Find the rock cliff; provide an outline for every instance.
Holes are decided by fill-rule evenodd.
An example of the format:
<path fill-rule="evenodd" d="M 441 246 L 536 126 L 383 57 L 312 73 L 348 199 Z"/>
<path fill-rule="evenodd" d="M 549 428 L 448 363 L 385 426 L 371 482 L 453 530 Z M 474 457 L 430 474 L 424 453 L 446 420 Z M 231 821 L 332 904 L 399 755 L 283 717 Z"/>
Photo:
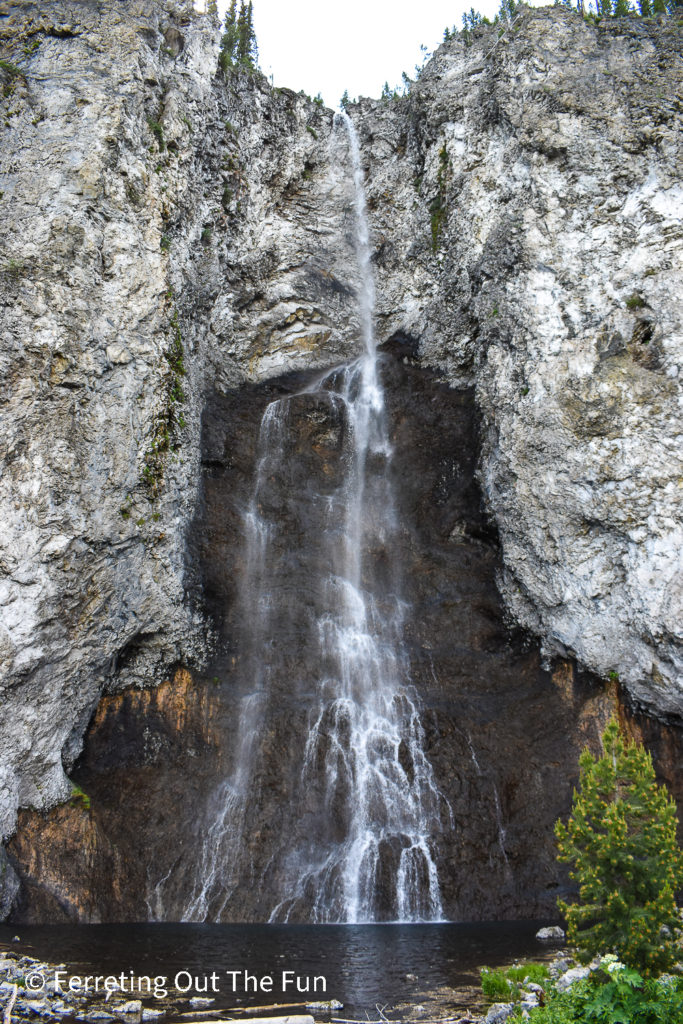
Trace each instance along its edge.
<path fill-rule="evenodd" d="M 461 37 L 440 48 L 396 112 L 363 101 L 359 111 L 371 184 L 385 331 L 400 328 L 420 339 L 420 359 L 441 368 L 448 380 L 474 382 L 482 418 L 483 440 L 479 472 L 488 505 L 500 533 L 504 564 L 500 587 L 511 614 L 541 637 L 548 652 L 570 652 L 599 674 L 617 673 L 641 705 L 679 716 L 682 696 L 683 542 L 681 511 L 681 385 L 683 342 L 681 131 L 681 24 L 620 19 L 595 28 L 567 10 L 526 10 L 502 36 L 484 29 L 468 46 Z"/>
<path fill-rule="evenodd" d="M 218 72 L 218 26 L 180 0 L 0 2 L 0 301 L 3 319 L 3 472 L 0 485 L 2 705 L 0 756 L 0 832 L 12 835 L 18 807 L 49 807 L 72 791 L 67 778 L 101 695 L 161 681 L 175 665 L 202 666 L 210 656 L 217 622 L 191 535 L 200 493 L 201 421 L 209 397 L 347 359 L 359 346 L 349 253 L 347 184 L 337 169 L 332 113 L 299 94 L 271 88 L 260 75 Z M 378 337 L 403 339 L 406 364 L 427 369 L 452 389 L 473 388 L 479 416 L 478 474 L 488 514 L 501 539 L 498 585 L 510 617 L 541 639 L 547 655 L 571 656 L 602 677 L 617 673 L 634 701 L 658 716 L 680 717 L 683 525 L 681 514 L 681 376 L 683 364 L 683 188 L 680 180 L 681 24 L 672 18 L 587 24 L 570 10 L 524 10 L 506 31 L 483 29 L 440 46 L 405 98 L 352 105 L 366 167 L 378 295 Z M 6 903 L 15 891 L 4 869 Z"/>

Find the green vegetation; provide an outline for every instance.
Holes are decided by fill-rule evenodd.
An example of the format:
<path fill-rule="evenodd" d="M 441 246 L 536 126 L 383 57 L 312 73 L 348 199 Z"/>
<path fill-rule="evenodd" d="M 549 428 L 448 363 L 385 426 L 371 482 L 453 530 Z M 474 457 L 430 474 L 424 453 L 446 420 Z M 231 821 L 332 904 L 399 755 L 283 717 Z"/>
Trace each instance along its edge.
<path fill-rule="evenodd" d="M 164 151 L 166 147 L 163 128 L 159 121 L 148 117 L 148 126 L 154 135 L 157 141 L 159 151 Z"/>
<path fill-rule="evenodd" d="M 10 258 L 0 269 L 0 273 L 14 281 L 18 281 L 23 276 L 26 269 L 26 265 L 24 261 L 19 259 Z"/>
<path fill-rule="evenodd" d="M 219 57 L 219 64 L 225 74 L 232 68 L 237 67 L 255 70 L 258 64 L 258 49 L 256 37 L 253 25 L 253 5 L 252 0 L 247 4 L 241 0 L 239 12 L 237 10 L 237 0 L 232 0 L 226 15 Z"/>
<path fill-rule="evenodd" d="M 665 787 L 657 785 L 650 754 L 639 744 L 622 739 L 617 721 L 611 720 L 602 736 L 604 755 L 596 759 L 585 749 L 580 758 L 579 791 L 575 791 L 571 816 L 565 826 L 561 821 L 555 826 L 560 859 L 573 866 L 569 876 L 579 883 L 579 898 L 575 904 L 558 903 L 568 922 L 568 939 L 586 962 L 596 955 L 611 951 L 628 966 L 646 978 L 670 967 L 680 955 L 677 938 L 680 921 L 674 895 L 683 885 L 683 858 L 676 839 L 676 808 Z"/>
<path fill-rule="evenodd" d="M 648 17 L 665 14 L 683 13 L 683 0 L 635 0 L 635 4 L 629 0 L 555 0 L 555 5 L 574 9 L 583 17 L 593 20 L 614 17 Z M 461 34 L 466 46 L 472 44 L 474 31 L 478 26 L 500 25 L 499 36 L 503 34 L 503 29 L 512 24 L 519 12 L 520 3 L 516 0 L 501 0 L 499 11 L 492 21 L 473 8 L 462 15 L 462 28 L 460 34 L 455 27 L 444 29 L 444 43 Z"/>
<path fill-rule="evenodd" d="M 313 137 L 313 138 L 317 140 L 318 136 L 316 131 L 315 130 L 311 125 L 306 125 L 306 129 Z"/>
<path fill-rule="evenodd" d="M 533 983 L 543 985 L 549 976 L 547 965 L 540 963 L 531 962 L 523 964 L 517 964 L 505 970 L 495 970 L 485 967 L 481 968 L 481 986 L 484 993 L 492 1002 L 497 1001 L 515 1002 L 519 1000 L 525 984 Z"/>
<path fill-rule="evenodd" d="M 665 787 L 657 784 L 650 754 L 640 745 L 622 737 L 617 720 L 610 721 L 602 736 L 603 755 L 595 759 L 587 749 L 581 754 L 579 789 L 575 794 L 568 824 L 556 823 L 559 859 L 572 865 L 570 876 L 579 883 L 579 898 L 575 904 L 558 903 L 568 922 L 568 939 L 584 962 L 600 955 L 585 979 L 575 980 L 563 993 L 550 981 L 543 965 L 519 965 L 504 971 L 481 970 L 482 989 L 491 1001 L 519 1002 L 530 982 L 541 986 L 537 1008 L 518 1006 L 508 1019 L 512 1022 L 527 1020 L 532 1024 L 680 1024 L 683 1020 L 683 977 L 663 973 L 682 958 L 679 914 L 673 894 L 683 886 L 683 857 L 676 841 L 676 808 Z"/>
<path fill-rule="evenodd" d="M 683 980 L 666 975 L 656 980 L 645 978 L 619 961 L 614 955 L 607 955 L 600 961 L 600 968 L 592 972 L 589 978 L 576 982 L 564 993 L 558 993 L 554 987 L 545 988 L 544 1006 L 529 1011 L 529 1017 L 524 1019 L 518 1008 L 509 1020 L 514 1022 L 526 1019 L 532 1024 L 675 1024 L 683 1020 Z"/>
<path fill-rule="evenodd" d="M 72 788 L 72 793 L 69 801 L 72 806 L 76 807 L 80 805 L 83 809 L 90 810 L 91 804 L 90 798 L 77 784 L 70 780 Z"/>
<path fill-rule="evenodd" d="M 643 308 L 646 304 L 642 296 L 637 293 L 633 293 L 628 297 L 626 301 L 626 305 L 629 310 L 635 310 L 641 308 Z"/>
<path fill-rule="evenodd" d="M 447 217 L 446 196 L 449 162 L 448 152 L 445 143 L 439 151 L 439 168 L 437 174 L 437 184 L 438 190 L 436 196 L 429 202 L 432 245 L 432 251 L 437 252 L 440 235 Z"/>
<path fill-rule="evenodd" d="M 158 494 L 163 477 L 165 458 L 168 453 L 177 451 L 179 446 L 178 432 L 186 426 L 181 407 L 186 400 L 182 382 L 186 372 L 184 361 L 184 350 L 180 328 L 178 310 L 174 309 L 170 322 L 172 330 L 172 339 L 165 356 L 169 370 L 166 380 L 166 393 L 163 407 L 157 418 L 151 445 L 145 455 L 141 476 L 141 481 L 148 491 L 148 495 L 152 500 Z M 137 525 L 144 525 L 144 520 L 137 520 Z M 128 518 L 121 509 L 121 514 Z"/>
<path fill-rule="evenodd" d="M 170 250 L 171 246 L 171 240 L 169 236 L 163 233 L 160 240 L 160 248 L 166 252 Z"/>
<path fill-rule="evenodd" d="M 41 40 L 38 36 L 34 36 L 32 39 L 28 39 L 24 45 L 23 50 L 24 56 L 29 57 L 39 48 L 41 44 Z"/>
<path fill-rule="evenodd" d="M 4 72 L 10 79 L 20 77 L 25 79 L 26 76 L 22 70 L 12 63 L 3 59 L 0 59 L 0 71 Z"/>
<path fill-rule="evenodd" d="M 14 64 L 4 59 L 0 59 L 0 81 L 2 84 L 2 98 L 9 99 L 13 95 L 20 78 L 26 83 L 26 75 L 21 69 Z M 9 125 L 9 117 L 11 112 L 7 111 L 5 118 L 5 123 Z"/>

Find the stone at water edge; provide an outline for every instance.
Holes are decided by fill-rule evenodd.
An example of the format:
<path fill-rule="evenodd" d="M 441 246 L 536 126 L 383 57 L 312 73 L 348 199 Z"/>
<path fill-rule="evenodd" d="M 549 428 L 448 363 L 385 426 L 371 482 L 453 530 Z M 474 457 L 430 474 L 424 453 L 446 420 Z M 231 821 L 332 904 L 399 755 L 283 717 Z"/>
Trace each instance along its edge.
<path fill-rule="evenodd" d="M 576 967 L 570 969 L 557 980 L 555 985 L 557 992 L 563 992 L 567 990 L 577 981 L 582 980 L 589 976 L 591 972 L 590 967 Z"/>
<path fill-rule="evenodd" d="M 558 957 L 550 964 L 549 969 L 550 977 L 554 979 L 563 974 L 570 969 L 571 963 L 569 959 L 562 957 Z"/>
<path fill-rule="evenodd" d="M 503 1024 L 512 1013 L 516 1005 L 512 1003 L 502 1004 L 504 1003 L 495 1003 L 490 1007 L 486 1016 L 483 1020 L 481 1024 Z"/>
<path fill-rule="evenodd" d="M 535 939 L 542 941 L 552 941 L 557 940 L 562 942 L 565 938 L 565 932 L 560 926 L 549 926 L 541 928 L 536 934 Z"/>
<path fill-rule="evenodd" d="M 208 1007 L 216 1001 L 212 998 L 208 997 L 192 997 L 189 1002 L 190 1007 L 194 1009 L 199 1009 Z"/>
<path fill-rule="evenodd" d="M 111 1007 L 112 1013 L 128 1016 L 140 1015 L 142 1012 L 142 1004 L 140 1000 L 131 1000 L 131 1001 Z"/>

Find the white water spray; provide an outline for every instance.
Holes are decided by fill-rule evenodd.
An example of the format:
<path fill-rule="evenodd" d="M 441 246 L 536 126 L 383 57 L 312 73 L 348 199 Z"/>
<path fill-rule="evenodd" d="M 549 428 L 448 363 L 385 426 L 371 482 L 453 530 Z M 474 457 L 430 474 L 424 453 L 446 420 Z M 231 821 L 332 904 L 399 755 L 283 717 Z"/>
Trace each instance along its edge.
<path fill-rule="evenodd" d="M 273 507 L 273 480 L 281 480 L 297 402 L 315 400 L 343 423 L 344 442 L 338 477 L 331 491 L 310 495 L 316 505 L 319 578 L 305 580 L 318 603 L 305 622 L 307 651 L 311 647 L 316 678 L 308 681 L 310 717 L 294 799 L 313 807 L 309 815 L 320 825 L 275 851 L 268 870 L 277 878 L 280 897 L 270 916 L 271 921 L 306 920 L 315 922 L 432 921 L 444 918 L 433 844 L 439 832 L 443 801 L 427 758 L 417 696 L 409 683 L 407 659 L 402 646 L 405 606 L 398 595 L 395 568 L 386 569 L 397 524 L 391 481 L 391 451 L 373 327 L 374 288 L 362 168 L 356 132 L 347 114 L 337 114 L 334 129 L 346 135 L 353 178 L 353 215 L 362 355 L 346 366 L 333 370 L 298 395 L 280 399 L 268 405 L 261 425 L 259 459 L 251 502 L 245 517 L 246 569 L 242 598 L 249 631 L 247 659 L 254 666 L 252 696 L 244 699 L 239 721 L 240 738 L 234 772 L 214 796 L 215 815 L 199 859 L 198 882 L 185 918 L 200 919 L 221 914 L 239 881 L 231 865 L 249 863 L 244 853 L 249 823 L 248 800 L 254 797 L 254 778 L 258 775 L 259 731 L 275 678 L 287 679 L 286 658 L 268 641 L 276 621 L 305 613 L 280 606 L 286 598 L 276 584 L 270 564 L 280 523 L 263 511 Z M 242 870 L 241 884 L 259 884 Z"/>

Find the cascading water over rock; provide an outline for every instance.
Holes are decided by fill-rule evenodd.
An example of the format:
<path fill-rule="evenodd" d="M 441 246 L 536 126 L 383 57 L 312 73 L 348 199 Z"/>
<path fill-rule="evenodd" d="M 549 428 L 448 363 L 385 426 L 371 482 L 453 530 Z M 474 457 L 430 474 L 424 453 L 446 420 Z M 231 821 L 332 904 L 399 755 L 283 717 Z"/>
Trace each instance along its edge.
<path fill-rule="evenodd" d="M 357 922 L 381 920 L 440 920 L 443 914 L 432 840 L 450 821 L 450 810 L 438 790 L 425 748 L 417 697 L 410 685 L 402 638 L 405 610 L 392 549 L 397 526 L 391 476 L 391 450 L 373 328 L 374 291 L 361 163 L 355 130 L 347 114 L 338 114 L 335 123 L 337 146 L 346 137 L 353 176 L 353 229 L 362 353 L 350 363 L 327 372 L 298 394 L 271 402 L 263 415 L 252 498 L 245 515 L 245 556 L 241 597 L 244 629 L 242 661 L 248 683 L 239 716 L 239 737 L 233 771 L 213 796 L 193 896 L 183 915 L 188 919 L 229 919 L 232 898 L 242 885 L 258 883 L 259 868 L 249 847 L 250 810 L 267 773 L 268 703 L 274 680 L 288 679 L 308 717 L 307 737 L 291 798 L 290 814 L 301 825 L 272 843 L 267 872 L 276 879 L 280 900 L 269 912 L 271 921 Z M 291 485 L 289 459 L 295 458 L 302 421 L 316 424 L 316 446 L 328 452 L 322 473 L 312 478 L 305 494 Z"/>

